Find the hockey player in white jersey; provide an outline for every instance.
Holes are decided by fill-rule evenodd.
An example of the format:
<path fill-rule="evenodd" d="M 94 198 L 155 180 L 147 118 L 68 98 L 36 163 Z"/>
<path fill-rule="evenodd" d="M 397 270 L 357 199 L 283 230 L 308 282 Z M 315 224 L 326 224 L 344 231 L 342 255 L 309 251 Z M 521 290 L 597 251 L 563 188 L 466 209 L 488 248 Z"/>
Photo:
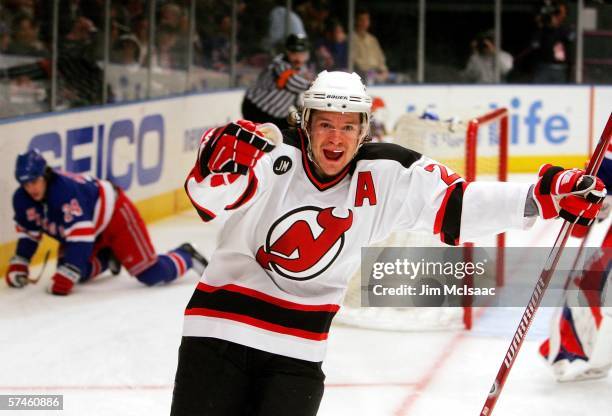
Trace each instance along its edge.
<path fill-rule="evenodd" d="M 369 129 L 371 100 L 357 74 L 323 71 L 305 93 L 300 128 L 280 132 L 272 125 L 240 121 L 206 131 L 202 139 L 195 165 L 184 184 L 187 193 L 204 222 L 227 215 L 216 249 L 186 308 L 171 415 L 316 415 L 324 388 L 324 375 L 320 367 L 325 355 L 330 324 L 341 303 L 348 281 L 360 264 L 360 248 L 382 240 L 399 230 L 423 230 L 439 235 L 443 242 L 455 245 L 476 237 L 529 227 L 538 213 L 547 219 L 562 215 L 575 221 L 591 221 L 599 208 L 603 184 L 581 171 L 545 166 L 535 187 L 528 184 L 480 182 L 468 183 L 448 168 L 413 151 L 388 143 L 365 143 Z M 592 202 L 575 195 L 579 183 Z"/>

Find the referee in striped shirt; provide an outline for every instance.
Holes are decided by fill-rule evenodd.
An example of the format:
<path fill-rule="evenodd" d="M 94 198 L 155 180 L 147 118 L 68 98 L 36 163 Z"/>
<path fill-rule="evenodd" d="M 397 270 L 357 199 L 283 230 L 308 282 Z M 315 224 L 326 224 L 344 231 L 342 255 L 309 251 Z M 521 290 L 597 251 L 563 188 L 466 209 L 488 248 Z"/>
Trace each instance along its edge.
<path fill-rule="evenodd" d="M 296 106 L 299 95 L 309 87 L 311 81 L 308 79 L 305 65 L 310 58 L 308 37 L 302 34 L 290 34 L 287 38 L 285 44 L 285 53 L 275 57 L 272 62 L 258 77 L 254 85 L 247 89 L 242 105 L 242 113 L 244 119 L 258 123 L 271 122 L 277 125 L 281 130 L 289 127 L 287 120 L 291 106 Z"/>

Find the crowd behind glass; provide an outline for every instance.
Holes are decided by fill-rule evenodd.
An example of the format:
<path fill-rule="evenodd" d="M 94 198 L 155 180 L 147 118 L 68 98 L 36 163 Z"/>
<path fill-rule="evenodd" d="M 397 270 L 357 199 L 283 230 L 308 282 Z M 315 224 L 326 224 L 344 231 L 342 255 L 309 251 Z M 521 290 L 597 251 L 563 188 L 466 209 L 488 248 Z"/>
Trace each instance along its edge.
<path fill-rule="evenodd" d="M 494 0 L 475 0 L 458 3 L 450 0 L 339 0 L 0 0 L 0 118 L 86 106 L 249 85 L 281 49 L 287 33 L 306 33 L 312 47 L 309 68 L 313 74 L 323 69 L 356 70 L 369 84 L 430 82 L 437 83 L 487 83 L 498 82 L 537 83 L 610 83 L 612 79 L 612 5 L 605 1 L 505 0 L 501 2 L 500 37 L 496 41 Z M 584 44 L 579 60 L 581 77 L 576 78 L 576 9 L 590 10 L 591 26 L 583 28 Z M 418 76 L 419 59 L 425 71 Z M 425 38 L 419 42 L 419 29 Z"/>

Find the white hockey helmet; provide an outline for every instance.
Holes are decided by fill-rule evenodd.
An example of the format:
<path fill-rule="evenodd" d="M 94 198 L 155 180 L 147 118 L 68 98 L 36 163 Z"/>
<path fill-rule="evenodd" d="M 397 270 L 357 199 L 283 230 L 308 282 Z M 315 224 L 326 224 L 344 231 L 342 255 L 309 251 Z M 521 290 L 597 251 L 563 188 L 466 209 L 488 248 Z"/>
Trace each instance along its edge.
<path fill-rule="evenodd" d="M 329 72 L 324 69 L 317 77 L 309 89 L 303 93 L 303 107 L 301 121 L 301 128 L 307 132 L 307 128 L 312 110 L 351 113 L 361 113 L 361 133 L 359 139 L 361 143 L 369 132 L 370 118 L 372 99 L 366 92 L 365 87 L 358 74 L 338 71 Z"/>

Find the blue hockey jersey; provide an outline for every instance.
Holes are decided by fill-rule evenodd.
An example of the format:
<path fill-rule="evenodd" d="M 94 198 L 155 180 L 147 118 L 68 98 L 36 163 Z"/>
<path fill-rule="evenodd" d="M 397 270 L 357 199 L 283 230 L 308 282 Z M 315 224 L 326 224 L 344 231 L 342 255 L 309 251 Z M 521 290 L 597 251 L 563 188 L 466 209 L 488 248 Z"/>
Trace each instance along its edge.
<path fill-rule="evenodd" d="M 59 258 L 83 271 L 91 255 L 96 237 L 106 228 L 112 216 L 116 199 L 116 193 L 111 183 L 86 176 L 57 171 L 53 171 L 48 180 L 45 198 L 39 202 L 34 201 L 21 186 L 16 190 L 13 197 L 14 218 L 19 238 L 16 251 L 17 255 L 29 260 L 35 252 L 43 233 L 59 241 L 62 247 Z"/>

